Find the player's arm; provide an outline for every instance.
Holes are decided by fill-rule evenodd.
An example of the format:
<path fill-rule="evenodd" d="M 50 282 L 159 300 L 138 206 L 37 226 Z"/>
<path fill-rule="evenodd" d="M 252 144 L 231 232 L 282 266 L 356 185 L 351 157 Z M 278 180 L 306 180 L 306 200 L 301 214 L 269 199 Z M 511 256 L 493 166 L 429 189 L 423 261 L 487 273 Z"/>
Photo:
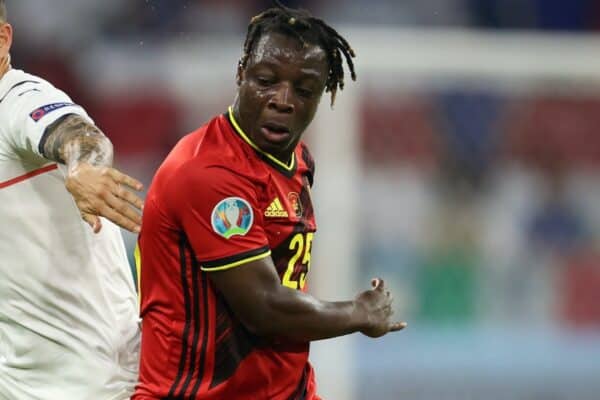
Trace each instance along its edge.
<path fill-rule="evenodd" d="M 332 302 L 322 301 L 308 294 L 283 286 L 268 251 L 269 243 L 263 226 L 258 199 L 259 193 L 254 182 L 228 167 L 197 167 L 179 168 L 177 175 L 167 183 L 164 202 L 167 210 L 181 225 L 198 259 L 200 268 L 207 273 L 217 290 L 222 293 L 231 309 L 249 330 L 262 337 L 283 337 L 299 341 L 307 341 L 335 337 L 359 331 L 369 336 L 376 337 L 404 328 L 405 323 L 392 323 L 392 296 L 385 289 L 381 280 L 377 281 L 374 288 L 360 294 L 352 301 Z M 239 222 L 229 220 L 225 213 L 233 199 L 239 215 L 253 215 L 235 235 L 225 235 L 223 227 Z"/>
<path fill-rule="evenodd" d="M 224 296 L 235 313 L 249 330 L 262 337 L 283 337 L 299 341 L 309 341 L 336 337 L 356 332 L 360 332 L 371 337 L 378 337 L 394 331 L 398 331 L 406 327 L 405 322 L 392 322 L 392 295 L 385 289 L 383 281 L 379 279 L 372 281 L 373 288 L 361 293 L 352 301 L 329 302 L 320 300 L 301 291 L 291 289 L 282 285 L 269 256 L 232 269 L 210 272 L 210 278 L 217 288 Z"/>
<path fill-rule="evenodd" d="M 142 218 L 134 208 L 142 209 L 142 200 L 126 188 L 130 188 L 138 191 L 142 189 L 142 184 L 136 180 L 112 168 L 113 156 L 113 148 L 109 139 L 104 135 L 100 129 L 81 116 L 74 114 L 69 114 L 49 125 L 45 132 L 41 150 L 45 158 L 67 165 L 68 174 L 65 183 L 67 189 L 72 195 L 81 213 L 84 220 L 90 224 L 96 234 L 101 228 L 101 221 L 99 216 L 105 217 L 123 228 L 138 233 Z"/>

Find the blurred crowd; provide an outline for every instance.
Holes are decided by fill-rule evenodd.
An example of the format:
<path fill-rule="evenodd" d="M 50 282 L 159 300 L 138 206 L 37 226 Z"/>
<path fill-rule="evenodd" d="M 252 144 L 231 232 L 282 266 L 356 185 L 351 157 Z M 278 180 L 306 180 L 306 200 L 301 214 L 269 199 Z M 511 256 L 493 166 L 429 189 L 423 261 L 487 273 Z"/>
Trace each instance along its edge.
<path fill-rule="evenodd" d="M 600 278 L 594 263 L 600 225 L 600 211 L 594 202 L 596 171 L 600 165 L 600 140 L 595 128 L 600 125 L 600 97 L 547 95 L 509 96 L 492 92 L 452 88 L 434 93 L 365 93 L 362 108 L 364 134 L 362 144 L 366 180 L 373 198 L 364 199 L 366 204 L 380 204 L 386 213 L 363 216 L 368 238 L 363 252 L 366 275 L 381 267 L 397 272 L 398 259 L 406 269 L 395 275 L 406 297 L 407 316 L 429 320 L 476 321 L 482 310 L 497 310 L 491 320 L 536 316 L 545 321 L 570 321 L 576 323 L 600 323 L 600 302 L 592 292 Z M 109 49 L 127 41 L 143 46 L 145 58 L 187 38 L 210 37 L 218 42 L 220 35 L 238 35 L 241 43 L 249 18 L 272 3 L 268 0 L 54 0 L 23 0 L 8 2 L 10 19 L 15 26 L 14 65 L 47 78 L 85 107 L 116 144 L 117 161 L 148 184 L 157 165 L 181 135 L 202 121 L 200 108 L 171 92 L 168 83 L 149 78 L 127 86 L 128 80 L 144 74 L 132 58 L 131 71 L 112 71 L 112 77 L 126 76 L 105 93 L 93 85 L 98 69 L 109 68 Z M 499 29 L 508 28 L 581 32 L 600 28 L 600 3 L 592 0 L 404 0 L 286 0 L 285 5 L 305 7 L 335 24 L 482 28 Z M 96 69 L 82 68 L 84 59 L 98 60 Z M 230 98 L 217 98 L 210 105 L 225 105 Z M 538 272 L 564 264 L 577 267 Z M 560 297 L 552 293 L 562 287 Z M 203 92 L 194 97 L 207 98 Z"/>
<path fill-rule="evenodd" d="M 89 0 L 55 0 L 52 5 L 42 0 L 20 0 L 9 3 L 10 14 L 28 25 L 20 27 L 35 44 L 57 41 L 63 46 L 82 44 L 101 37 L 115 37 L 134 35 L 168 39 L 174 35 L 196 32 L 211 34 L 223 32 L 239 32 L 244 30 L 249 17 L 272 5 L 271 0 L 109 0 L 100 2 Z M 393 0 L 282 0 L 288 6 L 306 8 L 330 21 L 337 23 L 390 25 L 447 26 L 583 31 L 600 29 L 600 4 L 593 0 L 574 0 L 567 2 L 555 0 L 407 0 L 400 2 Z"/>
<path fill-rule="evenodd" d="M 366 97 L 363 109 L 363 157 L 366 166 L 364 204 L 372 205 L 364 210 L 366 275 L 402 269 L 399 293 L 407 293 L 407 312 L 418 320 L 432 322 L 501 324 L 519 322 L 535 325 L 590 328 L 600 325 L 600 309 L 597 289 L 600 282 L 600 210 L 596 200 L 599 193 L 600 139 L 596 133 L 600 122 L 600 95 L 542 94 L 509 95 L 482 90 L 450 89 L 444 91 L 407 94 L 404 90 L 394 94 Z"/>

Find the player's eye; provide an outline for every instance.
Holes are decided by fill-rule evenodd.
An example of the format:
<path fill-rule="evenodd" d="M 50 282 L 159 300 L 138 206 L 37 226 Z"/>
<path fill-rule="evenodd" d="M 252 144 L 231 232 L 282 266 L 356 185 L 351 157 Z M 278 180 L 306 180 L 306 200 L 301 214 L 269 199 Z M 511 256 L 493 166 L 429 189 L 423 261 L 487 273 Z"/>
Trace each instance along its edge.
<path fill-rule="evenodd" d="M 313 91 L 309 89 L 300 87 L 296 88 L 296 91 L 301 97 L 308 98 L 312 97 L 313 93 Z"/>
<path fill-rule="evenodd" d="M 261 77 L 260 76 L 256 78 L 257 83 L 260 85 L 265 87 L 270 85 L 273 84 L 273 78 Z"/>

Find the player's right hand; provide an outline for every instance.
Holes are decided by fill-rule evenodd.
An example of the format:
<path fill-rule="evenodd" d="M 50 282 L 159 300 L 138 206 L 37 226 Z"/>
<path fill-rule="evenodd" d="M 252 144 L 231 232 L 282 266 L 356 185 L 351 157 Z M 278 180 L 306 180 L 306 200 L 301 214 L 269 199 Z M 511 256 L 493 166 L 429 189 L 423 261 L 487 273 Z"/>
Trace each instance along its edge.
<path fill-rule="evenodd" d="M 407 326 L 406 322 L 395 322 L 391 320 L 393 313 L 392 304 L 393 300 L 393 296 L 384 286 L 384 281 L 379 278 L 371 280 L 372 289 L 366 291 L 359 294 L 355 299 L 354 303 L 358 310 L 359 314 L 364 321 L 360 330 L 365 335 L 374 338 L 380 337 L 390 332 L 398 331 L 403 329 Z"/>
<path fill-rule="evenodd" d="M 143 206 L 142 200 L 125 187 L 139 191 L 144 187 L 139 181 L 124 174 L 113 168 L 96 166 L 86 163 L 79 163 L 69 171 L 65 184 L 67 189 L 73 197 L 81 213 L 82 217 L 92 228 L 96 234 L 102 229 L 100 216 L 104 217 L 125 229 L 136 233 L 140 232 L 141 218 L 139 211 Z"/>

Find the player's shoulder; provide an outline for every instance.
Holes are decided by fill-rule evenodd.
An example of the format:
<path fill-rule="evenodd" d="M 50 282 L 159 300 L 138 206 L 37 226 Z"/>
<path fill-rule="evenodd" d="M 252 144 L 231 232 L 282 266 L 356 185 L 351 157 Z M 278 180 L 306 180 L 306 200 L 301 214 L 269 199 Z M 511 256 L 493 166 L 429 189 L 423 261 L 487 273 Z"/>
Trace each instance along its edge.
<path fill-rule="evenodd" d="M 234 133 L 228 120 L 225 115 L 218 115 L 200 128 L 183 138 L 181 145 L 188 148 L 189 159 L 186 164 L 194 168 L 186 168 L 192 173 L 210 170 L 220 170 L 232 174 L 249 178 L 260 178 L 261 172 L 257 165 L 254 150 L 244 144 L 238 136 Z"/>
<path fill-rule="evenodd" d="M 301 141 L 298 146 L 299 154 L 302 162 L 304 162 L 310 168 L 314 168 L 314 159 L 307 144 L 303 141 Z"/>
<path fill-rule="evenodd" d="M 183 137 L 176 145 L 159 168 L 156 175 L 155 181 L 163 181 L 163 186 L 169 190 L 175 185 L 184 190 L 189 189 L 191 185 L 196 185 L 216 184 L 223 181 L 239 180 L 250 184 L 264 178 L 253 164 L 253 160 L 243 148 L 235 141 L 239 140 L 231 132 L 226 117 L 220 115 L 215 117 L 199 128 Z"/>
<path fill-rule="evenodd" d="M 0 100 L 5 100 L 9 94 L 18 92 L 18 94 L 22 94 L 24 90 L 30 90 L 35 87 L 39 91 L 51 89 L 56 89 L 51 83 L 40 77 L 18 69 L 11 69 L 4 75 L 0 81 Z"/>
<path fill-rule="evenodd" d="M 49 84 L 47 81 L 40 77 L 26 72 L 22 70 L 13 68 L 7 71 L 5 75 L 2 76 L 0 83 L 0 87 L 4 88 L 8 86 L 9 87 L 17 83 L 39 83 Z"/>
<path fill-rule="evenodd" d="M 312 185 L 313 179 L 315 172 L 315 162 L 313 157 L 310 151 L 308 146 L 302 140 L 297 147 L 297 155 L 299 162 L 301 166 L 300 170 L 306 170 L 311 186 Z"/>
<path fill-rule="evenodd" d="M 67 94 L 52 85 L 51 83 L 40 77 L 17 69 L 11 69 L 0 79 L 0 110 L 5 113 L 12 113 L 12 107 L 21 104 L 31 103 L 32 104 L 42 103 L 47 100 L 50 104 L 44 109 L 39 110 L 40 115 L 44 115 L 48 112 L 60 108 L 70 106 L 75 106 Z"/>
<path fill-rule="evenodd" d="M 171 215 L 179 215 L 183 208 L 187 207 L 191 204 L 209 202 L 221 193 L 246 193 L 251 197 L 261 192 L 260 184 L 249 175 L 237 170 L 231 165 L 220 163 L 200 162 L 196 159 L 190 159 L 173 169 L 170 174 L 166 175 L 157 174 L 150 190 L 148 197 Z"/>

